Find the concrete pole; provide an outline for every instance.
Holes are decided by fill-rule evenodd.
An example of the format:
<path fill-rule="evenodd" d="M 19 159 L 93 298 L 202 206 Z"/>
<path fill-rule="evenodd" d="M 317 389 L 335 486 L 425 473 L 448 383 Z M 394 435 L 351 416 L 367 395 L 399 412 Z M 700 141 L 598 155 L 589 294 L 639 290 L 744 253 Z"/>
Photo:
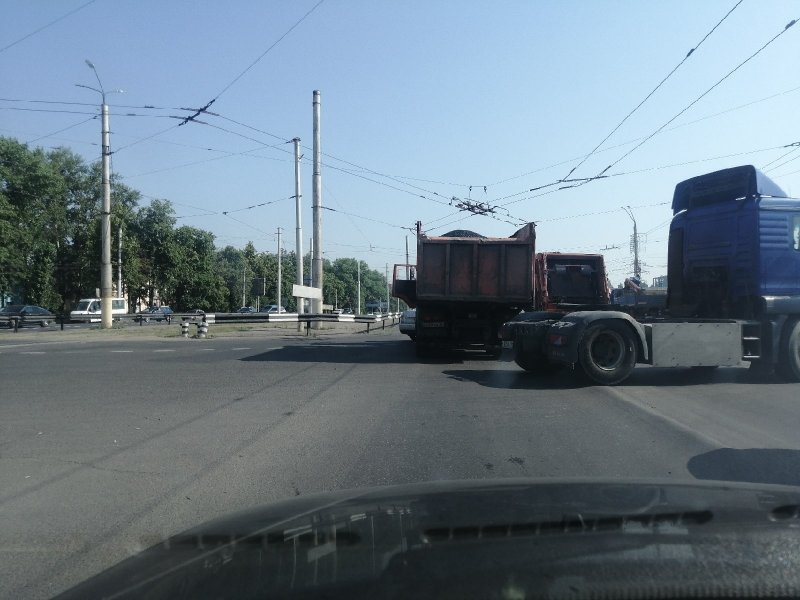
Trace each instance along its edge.
<path fill-rule="evenodd" d="M 312 273 L 312 286 L 319 289 L 323 289 L 322 232 L 322 192 L 321 169 L 320 124 L 320 90 L 313 90 L 313 177 L 312 181 L 313 207 L 313 249 L 311 269 Z M 312 300 L 312 313 L 322 313 L 322 298 Z"/>
<path fill-rule="evenodd" d="M 118 254 L 117 285 L 117 297 L 123 297 L 122 280 L 122 228 L 120 224 L 118 227 Z"/>
<path fill-rule="evenodd" d="M 634 231 L 633 235 L 634 247 L 634 274 L 641 282 L 641 267 L 639 259 L 639 244 L 637 226 L 635 219 L 633 219 Z"/>
<path fill-rule="evenodd" d="M 278 227 L 277 234 L 277 256 L 278 260 L 277 275 L 277 297 L 278 313 L 279 315 L 281 310 L 282 304 L 282 278 L 281 265 L 282 261 L 281 250 L 281 235 L 282 231 L 281 227 Z"/>
<path fill-rule="evenodd" d="M 410 279 L 409 264 L 408 238 L 407 234 L 405 237 L 405 243 L 406 265 L 406 280 Z"/>
<path fill-rule="evenodd" d="M 102 196 L 101 229 L 102 248 L 101 261 L 101 328 L 106 329 L 112 328 L 112 282 L 111 251 L 110 198 L 111 194 L 110 183 L 110 140 L 108 107 L 103 97 L 102 112 Z"/>
<path fill-rule="evenodd" d="M 387 314 L 390 310 L 390 286 L 388 278 L 389 271 L 388 268 L 388 264 L 387 262 L 385 268 L 386 290 L 387 300 L 386 309 Z"/>
<path fill-rule="evenodd" d="M 639 260 L 639 245 L 637 225 L 632 209 L 628 206 L 626 207 L 622 207 L 633 223 L 633 237 L 631 241 L 631 246 L 634 256 L 634 266 L 633 264 L 634 275 L 637 279 L 641 279 L 641 268 Z"/>
<path fill-rule="evenodd" d="M 296 223 L 296 283 L 301 286 L 304 285 L 303 278 L 303 255 L 302 232 L 301 194 L 300 173 L 300 138 L 294 138 L 295 174 Z M 297 299 L 297 314 L 303 314 L 303 299 L 298 297 Z M 298 331 L 302 330 L 302 323 L 298 322 Z"/>
<path fill-rule="evenodd" d="M 243 307 L 246 306 L 246 291 L 245 287 L 246 277 L 246 262 L 244 262 L 243 267 L 243 283 L 242 302 L 241 306 Z"/>
<path fill-rule="evenodd" d="M 357 260 L 357 305 L 356 309 L 355 314 L 361 314 L 361 291 L 360 268 L 360 260 Z"/>

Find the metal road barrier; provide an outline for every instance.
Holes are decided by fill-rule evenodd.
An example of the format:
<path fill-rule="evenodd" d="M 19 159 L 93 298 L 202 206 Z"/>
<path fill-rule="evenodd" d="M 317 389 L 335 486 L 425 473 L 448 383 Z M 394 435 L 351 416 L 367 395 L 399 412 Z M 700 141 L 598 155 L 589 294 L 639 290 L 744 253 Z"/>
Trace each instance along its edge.
<path fill-rule="evenodd" d="M 307 336 L 312 323 L 359 323 L 367 325 L 367 332 L 378 325 L 384 330 L 388 321 L 390 326 L 396 325 L 399 321 L 401 312 L 379 314 L 363 314 L 359 315 L 326 313 L 319 314 L 277 313 L 208 313 L 201 315 L 194 313 L 174 313 L 161 320 L 165 323 L 170 324 L 174 321 L 180 324 L 183 336 L 185 323 L 187 333 L 189 324 L 199 326 L 204 322 L 206 334 L 209 325 L 219 323 L 243 324 L 272 323 L 305 323 Z M 64 330 L 64 323 L 75 322 L 85 322 L 93 319 L 97 320 L 96 316 L 88 316 L 72 319 L 68 316 L 56 315 L 55 322 L 60 324 L 60 328 Z M 141 326 L 144 322 L 140 315 L 131 313 L 123 315 L 114 315 L 113 320 L 117 322 L 125 321 L 136 322 Z M 17 331 L 19 326 L 19 317 L 0 317 L 0 327 L 8 327 Z"/>
<path fill-rule="evenodd" d="M 361 323 L 367 325 L 368 334 L 372 327 L 380 325 L 383 330 L 390 320 L 390 326 L 396 325 L 399 321 L 401 313 L 370 314 L 360 315 L 324 313 L 320 314 L 274 313 L 207 313 L 204 320 L 196 315 L 185 315 L 178 313 L 174 313 L 171 318 L 180 320 L 181 333 L 184 337 L 188 337 L 188 324 L 195 324 L 198 328 L 197 337 L 206 337 L 200 333 L 201 324 L 206 323 L 204 334 L 208 332 L 208 324 L 218 324 L 222 323 L 239 324 L 270 323 L 305 323 L 306 335 L 308 335 L 312 323 Z"/>

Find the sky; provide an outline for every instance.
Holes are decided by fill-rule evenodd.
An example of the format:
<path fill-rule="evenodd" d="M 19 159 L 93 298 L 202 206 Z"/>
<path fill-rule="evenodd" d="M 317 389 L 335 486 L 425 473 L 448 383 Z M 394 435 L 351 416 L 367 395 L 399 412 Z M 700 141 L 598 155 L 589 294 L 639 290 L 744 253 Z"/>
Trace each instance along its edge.
<path fill-rule="evenodd" d="M 762 169 L 790 195 L 800 197 L 800 145 L 800 96 L 800 25 L 784 28 L 800 15 L 800 0 L 611 1 L 343 0 L 232 0 L 226 3 L 173 0 L 0 0 L 0 134 L 42 148 L 67 147 L 91 162 L 100 159 L 99 93 L 75 84 L 98 88 L 94 65 L 110 106 L 112 171 L 143 194 L 141 206 L 161 197 L 173 203 L 179 223 L 214 232 L 217 246 L 254 244 L 258 251 L 276 252 L 278 226 L 287 250 L 295 249 L 296 221 L 292 138 L 301 138 L 302 234 L 305 253 L 312 234 L 312 92 L 321 90 L 322 245 L 325 258 L 355 257 L 382 272 L 386 264 L 405 263 L 406 240 L 414 263 L 414 222 L 433 235 L 464 228 L 489 236 L 508 237 L 525 221 L 537 223 L 537 251 L 603 252 L 614 286 L 632 273 L 632 219 L 621 207 L 629 207 L 638 227 L 644 281 L 665 274 L 671 195 L 679 180 L 746 163 Z M 214 100 L 207 112 L 182 125 L 184 119 Z M 488 217 L 471 213 L 479 203 L 494 210 Z"/>

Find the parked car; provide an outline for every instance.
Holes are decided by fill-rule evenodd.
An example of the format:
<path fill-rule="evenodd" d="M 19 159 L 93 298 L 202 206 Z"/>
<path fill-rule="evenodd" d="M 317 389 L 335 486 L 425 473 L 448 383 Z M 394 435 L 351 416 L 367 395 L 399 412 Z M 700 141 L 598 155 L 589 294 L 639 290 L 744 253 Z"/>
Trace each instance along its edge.
<path fill-rule="evenodd" d="M 82 322 L 101 322 L 101 298 L 82 298 L 70 313 L 70 320 Z M 128 303 L 126 298 L 112 298 L 112 319 L 119 319 L 120 315 L 124 315 L 128 313 Z"/>
<path fill-rule="evenodd" d="M 416 309 L 410 309 L 402 312 L 399 327 L 399 331 L 409 336 L 413 342 L 416 335 Z"/>
<path fill-rule="evenodd" d="M 285 308 L 281 306 L 279 311 L 278 305 L 273 304 L 269 304 L 261 308 L 259 312 L 264 313 L 284 313 L 286 312 Z"/>
<path fill-rule="evenodd" d="M 55 321 L 55 315 L 46 309 L 33 305 L 8 305 L 0 309 L 0 326 L 5 325 L 13 329 L 15 319 L 19 326 L 32 325 L 38 325 L 44 327 Z"/>
<path fill-rule="evenodd" d="M 187 317 L 186 315 L 185 319 L 194 321 L 198 320 L 202 320 L 206 313 L 201 309 L 194 309 L 186 312 Z"/>
<path fill-rule="evenodd" d="M 163 321 L 170 322 L 173 311 L 169 306 L 162 306 L 158 307 L 151 307 L 137 314 L 134 318 L 135 321 L 140 322 L 148 323 L 151 319 L 158 322 Z"/>
<path fill-rule="evenodd" d="M 257 312 L 256 309 L 251 306 L 244 306 L 235 312 L 245 315 L 252 313 Z"/>

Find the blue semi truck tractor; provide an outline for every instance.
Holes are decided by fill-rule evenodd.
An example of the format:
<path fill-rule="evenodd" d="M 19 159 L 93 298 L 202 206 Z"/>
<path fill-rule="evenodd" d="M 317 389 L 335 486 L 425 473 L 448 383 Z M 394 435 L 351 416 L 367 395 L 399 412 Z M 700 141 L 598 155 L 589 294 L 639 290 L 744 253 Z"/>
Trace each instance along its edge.
<path fill-rule="evenodd" d="M 800 381 L 800 199 L 791 198 L 776 184 L 752 166 L 746 165 L 705 174 L 679 183 L 674 191 L 668 246 L 668 281 L 666 315 L 639 319 L 618 310 L 575 311 L 557 319 L 534 315 L 522 316 L 503 325 L 500 333 L 505 345 L 528 355 L 517 357 L 517 364 L 537 365 L 531 372 L 548 373 L 564 366 L 581 369 L 592 381 L 610 386 L 625 381 L 637 363 L 661 367 L 688 367 L 711 369 L 721 366 L 747 366 L 765 372 L 775 372 L 789 381 Z"/>

